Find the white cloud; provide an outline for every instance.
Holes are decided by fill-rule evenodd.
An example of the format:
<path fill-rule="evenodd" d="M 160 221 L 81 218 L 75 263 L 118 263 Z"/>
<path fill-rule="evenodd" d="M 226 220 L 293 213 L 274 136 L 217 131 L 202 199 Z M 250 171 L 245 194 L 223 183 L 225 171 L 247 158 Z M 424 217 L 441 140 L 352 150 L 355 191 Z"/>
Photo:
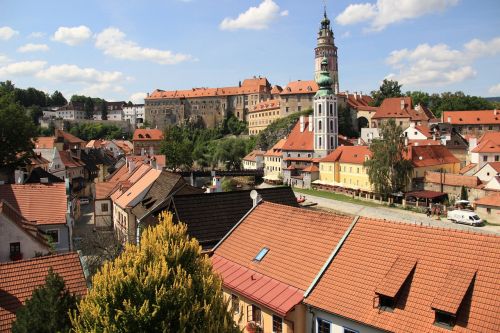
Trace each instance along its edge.
<path fill-rule="evenodd" d="M 147 96 L 147 93 L 143 92 L 136 92 L 130 96 L 128 100 L 133 102 L 135 104 L 144 104 L 144 100 Z"/>
<path fill-rule="evenodd" d="M 19 34 L 19 32 L 7 26 L 2 26 L 4 27 L 0 27 L 0 40 L 8 40 L 12 38 L 14 36 Z"/>
<path fill-rule="evenodd" d="M 474 61 L 479 58 L 500 54 L 500 36 L 487 41 L 483 41 L 478 39 L 474 39 L 464 45 L 462 50 L 453 49 L 445 44 L 439 44 L 432 46 L 428 44 L 421 44 L 412 50 L 406 49 L 395 50 L 387 57 L 386 62 L 396 73 L 389 74 L 388 78 L 397 80 L 404 85 L 417 86 L 430 86 L 451 84 L 461 82 L 475 76 L 476 72 L 473 67 Z"/>
<path fill-rule="evenodd" d="M 336 17 L 336 22 L 341 25 L 346 25 L 353 24 L 373 19 L 377 14 L 377 10 L 376 5 L 368 3 L 363 4 L 352 4 L 347 7 L 343 12 Z"/>
<path fill-rule="evenodd" d="M 7 63 L 11 61 L 12 60 L 5 55 L 1 54 L 0 55 L 0 65 Z"/>
<path fill-rule="evenodd" d="M 100 83 L 114 83 L 123 80 L 124 76 L 121 72 L 113 71 L 115 72 L 102 71 L 92 68 L 81 68 L 75 65 L 65 64 L 61 65 L 54 65 L 40 71 L 36 75 L 37 77 L 53 81 L 66 82 L 72 82 L 93 84 Z"/>
<path fill-rule="evenodd" d="M 134 42 L 126 39 L 126 34 L 116 28 L 111 27 L 104 30 L 96 36 L 95 46 L 104 51 L 104 54 L 120 59 L 137 60 L 149 60 L 161 64 L 175 64 L 192 59 L 190 55 L 172 52 L 167 50 L 161 50 L 141 47 Z"/>
<path fill-rule="evenodd" d="M 79 94 L 89 96 L 105 96 L 106 94 L 113 93 L 121 93 L 125 90 L 124 89 L 123 87 L 117 84 L 113 83 L 96 83 L 98 84 L 93 84 L 86 87 L 80 90 Z"/>
<path fill-rule="evenodd" d="M 371 24 L 369 30 L 376 31 L 381 31 L 391 24 L 425 15 L 443 11 L 457 4 L 459 0 L 377 0 L 376 4 L 366 3 L 351 4 L 340 14 L 336 18 L 336 22 L 342 25 L 346 25 L 364 22 Z"/>
<path fill-rule="evenodd" d="M 33 52 L 45 52 L 49 50 L 49 49 L 48 45 L 44 44 L 38 44 L 28 43 L 18 48 L 17 51 L 22 53 Z"/>
<path fill-rule="evenodd" d="M 64 43 L 68 45 L 73 46 L 77 45 L 83 42 L 91 37 L 92 33 L 90 29 L 86 26 L 82 25 L 77 27 L 59 27 L 55 33 L 54 32 L 53 40 Z"/>
<path fill-rule="evenodd" d="M 19 62 L 9 64 L 0 68 L 0 79 L 9 79 L 13 76 L 29 76 L 35 74 L 45 67 L 46 63 L 45 61 L 25 61 Z"/>
<path fill-rule="evenodd" d="M 349 38 L 351 35 L 350 31 L 344 31 L 346 32 L 342 33 L 340 37 L 343 38 Z"/>
<path fill-rule="evenodd" d="M 30 33 L 30 35 L 28 35 L 28 38 L 43 38 L 46 34 L 43 32 L 34 32 Z"/>
<path fill-rule="evenodd" d="M 493 86 L 489 88 L 488 92 L 492 95 L 499 96 L 500 96 L 500 83 L 498 84 Z"/>
<path fill-rule="evenodd" d="M 264 0 L 256 7 L 251 7 L 247 10 L 239 15 L 236 19 L 226 18 L 221 22 L 220 27 L 221 30 L 234 30 L 241 29 L 260 30 L 267 29 L 272 21 L 276 19 L 280 16 L 288 16 L 288 10 L 280 11 L 280 7 L 272 0 Z"/>

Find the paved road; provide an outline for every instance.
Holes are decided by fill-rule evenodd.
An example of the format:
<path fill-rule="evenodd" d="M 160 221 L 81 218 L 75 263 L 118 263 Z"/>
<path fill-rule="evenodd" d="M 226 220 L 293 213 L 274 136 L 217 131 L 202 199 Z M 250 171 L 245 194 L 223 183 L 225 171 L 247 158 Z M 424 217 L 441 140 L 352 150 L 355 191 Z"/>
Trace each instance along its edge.
<path fill-rule="evenodd" d="M 451 223 L 445 218 L 438 220 L 430 218 L 423 214 L 413 212 L 400 209 L 380 206 L 381 207 L 372 207 L 329 199 L 301 193 L 297 192 L 295 196 L 305 196 L 308 202 L 314 202 L 318 204 L 317 209 L 327 209 L 346 214 L 398 221 L 428 225 L 442 227 L 447 227 L 456 229 L 467 230 L 489 233 L 500 233 L 500 226 L 492 226 L 474 227 L 466 225 Z"/>

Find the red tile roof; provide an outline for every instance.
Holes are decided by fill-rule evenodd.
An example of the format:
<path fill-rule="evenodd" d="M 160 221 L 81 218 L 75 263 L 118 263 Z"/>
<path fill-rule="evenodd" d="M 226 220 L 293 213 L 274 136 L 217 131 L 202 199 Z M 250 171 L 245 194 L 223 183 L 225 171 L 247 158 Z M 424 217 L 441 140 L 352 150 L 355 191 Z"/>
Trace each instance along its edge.
<path fill-rule="evenodd" d="M 408 145 L 411 146 L 418 146 L 435 145 L 442 145 L 440 141 L 436 140 L 428 139 L 415 139 L 411 140 L 408 140 Z"/>
<path fill-rule="evenodd" d="M 62 162 L 66 168 L 74 168 L 81 167 L 85 166 L 85 163 L 76 157 L 71 155 L 71 151 L 59 151 L 59 154 Z"/>
<path fill-rule="evenodd" d="M 248 161 L 255 162 L 257 157 L 259 156 L 263 156 L 266 152 L 261 150 L 253 150 L 243 158 L 243 160 Z"/>
<path fill-rule="evenodd" d="M 55 140 L 57 138 L 53 137 L 39 137 L 35 139 L 35 149 L 50 149 L 54 148 Z"/>
<path fill-rule="evenodd" d="M 368 146 L 340 146 L 331 153 L 322 159 L 320 162 L 336 162 L 358 164 L 363 164 L 366 160 L 368 158 L 372 156 L 372 152 L 370 150 Z"/>
<path fill-rule="evenodd" d="M 500 193 L 496 192 L 493 192 L 484 197 L 477 200 L 475 202 L 476 205 L 482 205 L 489 206 L 500 207 Z"/>
<path fill-rule="evenodd" d="M 477 153 L 496 153 L 500 152 L 500 132 L 487 132 L 478 140 L 478 144 L 472 151 L 472 152 Z"/>
<path fill-rule="evenodd" d="M 134 132 L 133 137 L 133 141 L 144 141 L 159 140 L 163 140 L 163 133 L 161 130 L 157 129 L 136 129 Z"/>
<path fill-rule="evenodd" d="M 263 305 L 279 315 L 284 317 L 296 305 L 303 300 L 304 290 L 293 287 L 270 277 L 259 273 L 242 265 L 238 264 L 216 254 L 212 258 L 213 267 L 220 275 L 224 283 L 225 287 L 258 303 Z"/>
<path fill-rule="evenodd" d="M 283 90 L 280 95 L 301 94 L 314 94 L 318 91 L 319 87 L 315 81 L 313 80 L 305 81 L 300 80 L 296 81 L 293 81 L 289 83 L 288 84 Z"/>
<path fill-rule="evenodd" d="M 442 118 L 443 122 L 447 122 L 456 125 L 479 125 L 496 124 L 500 124 L 500 112 L 495 110 L 470 110 L 466 111 L 444 111 L 442 114 Z"/>
<path fill-rule="evenodd" d="M 412 162 L 415 167 L 419 167 L 432 166 L 436 165 L 457 163 L 461 162 L 444 146 L 440 145 L 428 145 L 424 146 L 413 146 L 409 147 L 408 152 L 411 158 Z"/>
<path fill-rule="evenodd" d="M 460 168 L 459 174 L 463 175 L 465 174 L 476 167 L 478 165 L 475 163 L 471 163 L 467 165 L 461 169 Z"/>
<path fill-rule="evenodd" d="M 64 279 L 66 286 L 70 292 L 80 296 L 86 295 L 87 291 L 87 287 L 79 256 L 76 252 L 42 257 L 5 263 L 0 263 L 0 332 L 10 332 L 12 323 L 15 319 L 16 312 L 32 294 L 35 288 L 44 284 L 46 276 L 50 267 Z"/>
<path fill-rule="evenodd" d="M 227 237 L 215 250 L 215 254 L 242 266 L 298 289 L 306 290 L 309 286 L 332 251 L 351 223 L 352 218 L 346 216 L 275 204 L 267 202 L 263 202 L 256 207 Z M 256 256 L 265 246 L 270 250 L 260 262 L 253 262 Z"/>
<path fill-rule="evenodd" d="M 435 172 L 431 172 L 427 171 L 425 174 L 424 182 L 429 183 L 433 183 L 446 185 L 453 186 L 464 186 L 470 188 L 477 188 L 482 184 L 479 178 L 475 176 L 467 176 L 456 174 L 445 173 Z"/>
<path fill-rule="evenodd" d="M 427 109 L 423 107 L 419 107 L 413 108 L 412 97 L 396 97 L 394 98 L 388 98 L 384 99 L 384 100 L 372 119 L 393 118 L 410 118 L 412 121 L 427 120 L 435 119 L 435 116 Z M 404 101 L 404 108 L 401 108 L 401 101 Z"/>
<path fill-rule="evenodd" d="M 280 139 L 275 145 L 264 154 L 264 156 L 272 156 L 281 157 L 283 156 L 282 149 L 286 141 L 286 139 Z"/>
<path fill-rule="evenodd" d="M 113 190 L 119 186 L 119 182 L 99 182 L 95 184 L 95 189 L 96 193 L 95 198 L 96 200 L 100 200 L 109 198 L 113 191 Z"/>
<path fill-rule="evenodd" d="M 442 307 L 454 312 L 459 302 L 462 306 L 457 315 L 457 322 L 453 329 L 454 332 L 496 332 L 500 326 L 500 312 L 496 311 L 500 306 L 500 288 L 498 288 L 500 267 L 500 236 L 470 232 L 364 218 L 361 217 L 305 302 L 314 307 L 385 331 L 402 332 L 448 332 L 444 329 L 434 325 L 435 313 L 431 306 Z M 392 266 L 399 260 L 404 260 L 409 264 L 404 267 L 411 267 L 412 262 L 416 262 L 413 274 L 409 275 L 407 282 L 402 286 L 393 311 L 385 311 L 377 307 L 376 290 L 391 273 Z M 467 281 L 472 285 L 469 296 L 463 294 Z M 470 273 L 477 270 L 475 280 L 469 281 Z M 395 278 L 390 289 L 401 280 Z"/>
<path fill-rule="evenodd" d="M 152 93 L 144 100 L 148 100 L 164 98 L 176 99 L 183 98 L 209 97 L 224 96 L 258 93 L 267 91 L 270 85 L 266 78 L 254 78 L 250 79 L 245 79 L 241 85 L 241 87 L 204 88 L 193 88 L 189 90 L 180 90 L 170 91 L 156 90 Z"/>
<path fill-rule="evenodd" d="M 301 170 L 304 172 L 319 172 L 319 168 L 318 167 L 314 165 L 311 165 Z"/>
<path fill-rule="evenodd" d="M 289 151 L 310 151 L 314 150 L 314 132 L 308 130 L 309 121 L 309 117 L 304 117 L 304 131 L 300 133 L 300 119 L 296 124 L 290 133 L 282 149 Z"/>
<path fill-rule="evenodd" d="M 55 135 L 57 138 L 62 137 L 65 143 L 72 144 L 76 144 L 82 146 L 80 145 L 85 145 L 85 141 L 73 135 L 62 130 L 56 129 L 55 131 Z"/>
<path fill-rule="evenodd" d="M 22 214 L 28 221 L 36 223 L 37 225 L 50 224 L 66 224 L 67 201 L 65 183 L 53 183 L 51 184 L 18 184 L 0 185 L 0 198 L 5 200 L 16 210 Z"/>
<path fill-rule="evenodd" d="M 280 101 L 276 99 L 271 99 L 273 100 L 269 100 L 263 101 L 259 103 L 252 107 L 249 111 L 250 113 L 255 112 L 266 111 L 279 109 L 280 107 Z"/>
<path fill-rule="evenodd" d="M 8 219 L 14 223 L 24 232 L 31 238 L 43 246 L 49 251 L 49 246 L 46 240 L 36 227 L 36 225 L 32 224 L 25 218 L 4 199 L 0 199 L 0 214 L 4 214 Z"/>
<path fill-rule="evenodd" d="M 135 206 L 138 202 L 141 196 L 145 195 L 147 190 L 159 176 L 161 174 L 161 170 L 151 169 L 146 173 L 139 179 L 128 189 L 119 197 L 116 200 L 113 198 L 114 203 L 121 207 L 123 209 Z"/>

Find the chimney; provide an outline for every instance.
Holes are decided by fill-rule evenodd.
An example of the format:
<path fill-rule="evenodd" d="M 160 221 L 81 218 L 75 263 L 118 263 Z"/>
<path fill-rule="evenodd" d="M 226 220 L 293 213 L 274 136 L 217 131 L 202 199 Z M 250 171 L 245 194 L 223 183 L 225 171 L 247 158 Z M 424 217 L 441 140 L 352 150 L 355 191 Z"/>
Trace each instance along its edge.
<path fill-rule="evenodd" d="M 357 142 L 359 146 L 360 144 L 361 146 L 361 138 L 358 138 Z"/>
<path fill-rule="evenodd" d="M 498 113 L 497 109 L 494 109 L 494 115 L 498 115 Z"/>
<path fill-rule="evenodd" d="M 24 172 L 21 170 L 16 170 L 14 171 L 15 177 L 15 183 L 18 184 L 23 184 L 24 182 Z"/>
<path fill-rule="evenodd" d="M 150 165 L 153 169 L 157 169 L 157 162 L 155 157 L 153 156 L 150 160 Z"/>
<path fill-rule="evenodd" d="M 131 158 L 128 165 L 128 169 L 129 173 L 132 173 L 133 172 L 135 168 L 135 164 L 133 160 Z"/>
<path fill-rule="evenodd" d="M 309 121 L 308 128 L 309 132 L 312 132 L 313 130 L 313 117 L 314 116 L 310 115 L 309 116 L 308 123 Z"/>
<path fill-rule="evenodd" d="M 409 143 L 408 138 L 409 137 L 405 137 L 404 144 L 406 146 L 408 146 Z"/>
<path fill-rule="evenodd" d="M 451 123 L 451 117 L 447 117 L 447 122 L 450 123 Z"/>
<path fill-rule="evenodd" d="M 400 104 L 401 102 L 401 109 L 402 111 L 405 107 L 405 100 L 403 99 L 402 98 Z"/>
<path fill-rule="evenodd" d="M 304 132 L 304 116 L 300 116 L 300 131 L 301 133 Z"/>

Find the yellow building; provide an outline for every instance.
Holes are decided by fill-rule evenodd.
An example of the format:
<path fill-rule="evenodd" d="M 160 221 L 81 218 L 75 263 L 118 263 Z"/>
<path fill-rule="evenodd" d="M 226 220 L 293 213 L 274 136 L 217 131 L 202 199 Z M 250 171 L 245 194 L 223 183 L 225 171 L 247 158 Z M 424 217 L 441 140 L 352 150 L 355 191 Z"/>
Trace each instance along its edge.
<path fill-rule="evenodd" d="M 442 171 L 447 173 L 458 174 L 460 169 L 460 161 L 443 145 L 413 145 L 408 148 L 409 157 L 411 160 L 414 167 L 413 176 L 412 178 L 424 178 L 426 171 Z"/>
<path fill-rule="evenodd" d="M 282 168 L 283 156 L 282 149 L 287 139 L 281 139 L 270 149 L 264 154 L 264 181 L 272 183 L 282 183 Z"/>
<path fill-rule="evenodd" d="M 272 122 L 280 117 L 280 100 L 269 100 L 263 101 L 252 107 L 248 112 L 246 119 L 248 123 L 250 135 L 255 135 L 266 128 Z"/>
<path fill-rule="evenodd" d="M 320 161 L 320 179 L 314 183 L 324 186 L 335 186 L 347 189 L 359 190 L 366 192 L 372 192 L 366 168 L 362 164 L 371 157 L 371 152 L 368 146 L 341 146 Z"/>

